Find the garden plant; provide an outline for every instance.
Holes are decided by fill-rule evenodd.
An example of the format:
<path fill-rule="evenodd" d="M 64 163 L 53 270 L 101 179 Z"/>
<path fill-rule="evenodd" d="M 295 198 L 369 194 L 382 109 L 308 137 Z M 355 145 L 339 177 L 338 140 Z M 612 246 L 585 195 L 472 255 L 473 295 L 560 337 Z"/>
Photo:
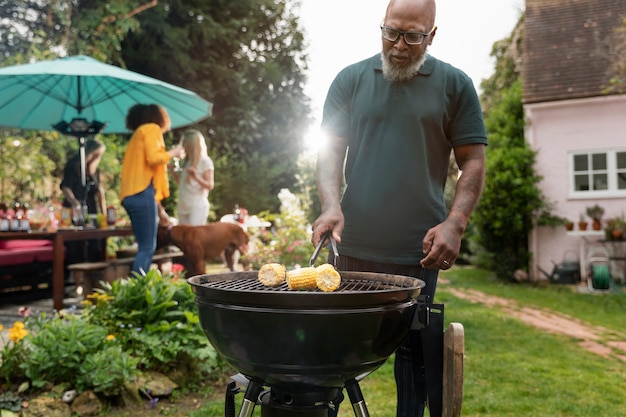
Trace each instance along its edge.
<path fill-rule="evenodd" d="M 24 400 L 53 392 L 59 397 L 65 390 L 92 391 L 108 404 L 116 404 L 129 388 L 134 390 L 134 385 L 143 372 L 154 371 L 169 376 L 184 390 L 188 387 L 197 387 L 219 380 L 228 368 L 209 343 L 200 325 L 192 290 L 180 265 L 174 263 L 171 274 L 162 275 L 158 270 L 152 270 L 144 276 L 138 275 L 108 283 L 102 283 L 102 288 L 87 296 L 82 309 L 73 308 L 49 314 L 36 315 L 25 308 L 22 312 L 23 320 L 15 322 L 8 332 L 8 339 L 0 351 L 0 378 L 1 384 L 0 409 L 20 410 Z M 284 188 L 278 195 L 281 202 L 280 214 L 262 213 L 258 216 L 270 220 L 273 226 L 266 230 L 252 231 L 255 249 L 243 257 L 249 269 L 258 269 L 263 263 L 280 262 L 290 268 L 307 265 L 313 249 L 310 239 L 310 231 L 299 198 Z M 150 405 L 154 405 L 157 400 L 138 387 Z"/>
<path fill-rule="evenodd" d="M 16 408 L 16 398 L 29 398 L 48 393 L 61 385 L 68 390 L 74 389 L 80 392 L 91 390 L 103 400 L 113 403 L 137 381 L 137 377 L 148 370 L 171 376 L 180 387 L 210 378 L 221 366 L 218 357 L 206 338 L 200 326 L 191 288 L 185 280 L 162 275 L 158 270 L 152 270 L 144 276 L 138 275 L 108 284 L 103 283 L 103 288 L 89 295 L 82 310 L 74 309 L 60 311 L 50 315 L 43 313 L 37 316 L 25 309 L 23 321 L 18 321 L 8 330 L 8 339 L 0 352 L 0 375 L 3 395 L 0 399 L 0 408 Z"/>

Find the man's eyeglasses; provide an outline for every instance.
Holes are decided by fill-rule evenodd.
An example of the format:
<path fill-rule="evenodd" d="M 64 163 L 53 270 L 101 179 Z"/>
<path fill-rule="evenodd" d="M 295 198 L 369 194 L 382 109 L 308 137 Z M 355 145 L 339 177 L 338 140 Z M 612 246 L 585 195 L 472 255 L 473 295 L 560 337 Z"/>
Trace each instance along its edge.
<path fill-rule="evenodd" d="M 428 33 L 416 32 L 405 32 L 389 27 L 385 26 L 381 26 L 382 37 L 386 40 L 391 42 L 395 42 L 399 39 L 400 35 L 402 35 L 406 44 L 411 45 L 419 45 L 423 43 L 426 37 L 430 36 L 435 30 L 436 26 L 433 27 Z"/>

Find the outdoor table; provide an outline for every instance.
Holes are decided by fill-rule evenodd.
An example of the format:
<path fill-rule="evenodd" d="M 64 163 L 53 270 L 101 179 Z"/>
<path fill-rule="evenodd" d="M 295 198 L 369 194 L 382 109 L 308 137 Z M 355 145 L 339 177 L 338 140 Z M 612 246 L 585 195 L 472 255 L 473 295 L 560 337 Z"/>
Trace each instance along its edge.
<path fill-rule="evenodd" d="M 134 231 L 129 227 L 122 228 L 109 228 L 105 229 L 95 228 L 84 228 L 60 229 L 56 231 L 8 232 L 0 232 L 0 240 L 25 239 L 43 239 L 52 240 L 53 244 L 53 266 L 52 287 L 53 305 L 56 310 L 64 309 L 64 284 L 65 280 L 64 271 L 64 241 L 82 241 L 96 239 L 105 239 L 115 236 L 125 236 L 132 235 Z M 106 261 L 106 246 L 105 244 L 101 258 Z"/>

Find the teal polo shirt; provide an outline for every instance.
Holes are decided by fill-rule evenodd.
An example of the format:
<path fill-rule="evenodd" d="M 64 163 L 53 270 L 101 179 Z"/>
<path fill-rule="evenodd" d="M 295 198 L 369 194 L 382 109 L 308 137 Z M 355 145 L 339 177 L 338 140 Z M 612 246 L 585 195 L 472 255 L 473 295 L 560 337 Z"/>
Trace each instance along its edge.
<path fill-rule="evenodd" d="M 410 80 L 403 82 L 391 82 L 383 77 L 380 53 L 370 58 L 347 67 L 340 72 L 331 85 L 324 105 L 322 127 L 332 140 L 333 136 L 347 138 L 348 148 L 344 171 L 346 182 L 341 202 L 346 223 L 338 253 L 366 260 L 405 265 L 418 264 L 423 257 L 422 241 L 428 229 L 443 221 L 447 216 L 444 195 L 451 149 L 456 146 L 471 144 L 488 144 L 479 100 L 471 80 L 465 73 L 429 55 L 418 74 Z"/>

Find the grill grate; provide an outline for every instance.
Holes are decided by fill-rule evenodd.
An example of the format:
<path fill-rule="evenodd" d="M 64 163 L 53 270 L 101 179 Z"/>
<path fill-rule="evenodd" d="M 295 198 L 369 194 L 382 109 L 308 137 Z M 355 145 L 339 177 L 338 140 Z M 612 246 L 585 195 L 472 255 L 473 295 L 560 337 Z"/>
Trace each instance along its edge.
<path fill-rule="evenodd" d="M 203 282 L 201 285 L 209 288 L 233 291 L 250 291 L 273 292 L 322 292 L 321 290 L 295 291 L 289 289 L 286 283 L 282 283 L 279 287 L 268 287 L 263 285 L 256 279 L 251 279 L 222 279 Z M 340 292 L 347 293 L 398 290 L 406 288 L 412 288 L 418 285 L 404 285 L 401 283 L 382 280 L 350 279 L 342 279 L 341 284 L 335 293 Z"/>

